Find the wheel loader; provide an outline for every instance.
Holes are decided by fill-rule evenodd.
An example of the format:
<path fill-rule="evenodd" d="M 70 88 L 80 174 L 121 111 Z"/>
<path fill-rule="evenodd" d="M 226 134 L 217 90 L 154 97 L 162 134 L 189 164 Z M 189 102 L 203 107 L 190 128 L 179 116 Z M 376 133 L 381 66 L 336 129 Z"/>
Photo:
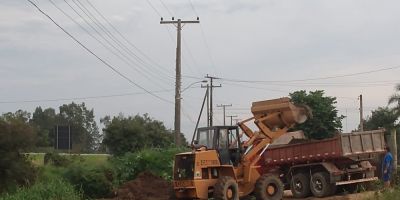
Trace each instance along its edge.
<path fill-rule="evenodd" d="M 294 137 L 287 131 L 293 126 L 304 122 L 312 115 L 310 109 L 306 106 L 294 105 L 289 98 L 284 98 L 262 101 L 252 103 L 251 110 L 253 117 L 240 122 L 235 126 L 218 126 L 198 128 L 192 142 L 192 151 L 175 155 L 173 174 L 173 199 L 197 199 L 234 200 L 245 199 L 250 196 L 255 196 L 257 200 L 282 200 L 284 189 L 291 189 L 294 197 L 303 198 L 312 194 L 317 197 L 322 197 L 334 194 L 338 188 L 356 188 L 357 184 L 376 180 L 374 173 L 375 167 L 371 165 L 369 161 L 373 156 L 384 152 L 384 130 L 369 131 L 349 134 L 341 134 L 336 137 L 323 140 L 289 144 L 279 144 L 279 140 L 285 137 Z M 257 130 L 253 131 L 246 123 L 253 121 Z"/>
<path fill-rule="evenodd" d="M 298 123 L 302 123 L 307 120 L 308 110 L 304 107 L 299 107 L 290 102 L 290 98 L 281 98 L 272 100 L 258 102 L 254 102 L 251 109 L 254 116 L 237 124 L 239 126 L 218 126 L 199 128 L 192 146 L 193 148 L 192 152 L 180 153 L 175 156 L 175 160 L 173 178 L 173 183 L 175 195 L 177 199 L 207 199 L 210 197 L 217 199 L 233 199 L 235 200 L 253 193 L 262 199 L 271 199 L 266 196 L 274 197 L 281 186 L 278 181 L 279 177 L 264 175 L 259 163 L 261 156 L 271 142 L 276 138 L 287 132 L 289 128 Z M 245 123 L 253 120 L 258 129 L 257 131 L 252 131 Z M 248 139 L 243 142 L 239 127 Z"/>

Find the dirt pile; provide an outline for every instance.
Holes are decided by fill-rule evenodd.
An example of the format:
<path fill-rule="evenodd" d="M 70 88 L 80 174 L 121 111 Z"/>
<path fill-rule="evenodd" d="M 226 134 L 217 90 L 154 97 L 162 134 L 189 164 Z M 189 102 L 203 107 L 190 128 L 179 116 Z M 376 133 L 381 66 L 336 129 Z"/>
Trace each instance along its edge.
<path fill-rule="evenodd" d="M 139 174 L 136 179 L 125 183 L 116 191 L 117 195 L 116 199 L 133 200 L 168 200 L 170 196 L 172 186 L 169 182 L 160 177 L 148 172 L 144 172 Z"/>

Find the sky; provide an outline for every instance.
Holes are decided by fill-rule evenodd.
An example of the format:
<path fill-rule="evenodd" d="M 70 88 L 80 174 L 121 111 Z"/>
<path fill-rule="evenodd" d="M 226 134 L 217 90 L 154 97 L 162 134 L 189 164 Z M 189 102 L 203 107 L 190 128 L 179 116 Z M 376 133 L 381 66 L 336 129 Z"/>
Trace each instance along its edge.
<path fill-rule="evenodd" d="M 187 137 L 191 138 L 200 109 L 205 90 L 200 83 L 207 74 L 216 77 L 215 84 L 223 86 L 214 89 L 214 125 L 223 125 L 223 113 L 218 104 L 233 104 L 225 110 L 227 115 L 237 115 L 237 119 L 245 119 L 251 116 L 250 110 L 251 102 L 283 97 L 297 90 L 324 90 L 327 95 L 337 97 L 337 107 L 340 114 L 347 116 L 343 121 L 343 131 L 348 132 L 357 128 L 359 121 L 359 94 L 363 95 L 364 117 L 370 116 L 372 110 L 380 106 L 386 106 L 389 96 L 395 93 L 395 85 L 400 82 L 400 22 L 399 1 L 343 0 L 196 0 L 117 0 L 113 1 L 99 0 L 32 0 L 44 12 L 94 54 L 90 53 L 71 38 L 26 0 L 0 0 L 0 113 L 11 112 L 21 109 L 33 112 L 36 106 L 56 108 L 63 104 L 85 102 L 87 107 L 93 109 L 97 120 L 107 115 L 115 116 L 119 114 L 132 115 L 148 113 L 150 117 L 164 122 L 167 128 L 174 129 L 174 104 L 176 33 L 176 26 L 159 23 L 162 16 L 164 20 L 178 19 L 195 21 L 198 16 L 201 24 L 185 24 L 182 30 L 182 89 L 182 130 Z M 204 126 L 206 122 L 203 116 L 199 126 Z"/>

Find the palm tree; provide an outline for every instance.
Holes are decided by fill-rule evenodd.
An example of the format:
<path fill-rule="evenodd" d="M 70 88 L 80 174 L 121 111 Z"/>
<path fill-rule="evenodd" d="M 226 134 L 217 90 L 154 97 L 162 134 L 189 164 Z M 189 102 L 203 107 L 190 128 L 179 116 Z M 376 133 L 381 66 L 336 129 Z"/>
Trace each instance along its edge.
<path fill-rule="evenodd" d="M 390 105 L 391 104 L 395 104 L 395 108 L 394 106 L 393 110 L 398 117 L 400 116 L 400 94 L 398 93 L 397 92 L 400 92 L 400 84 L 397 84 L 395 88 L 396 88 L 396 92 L 396 93 L 392 95 L 389 99 L 389 100 L 388 104 Z"/>

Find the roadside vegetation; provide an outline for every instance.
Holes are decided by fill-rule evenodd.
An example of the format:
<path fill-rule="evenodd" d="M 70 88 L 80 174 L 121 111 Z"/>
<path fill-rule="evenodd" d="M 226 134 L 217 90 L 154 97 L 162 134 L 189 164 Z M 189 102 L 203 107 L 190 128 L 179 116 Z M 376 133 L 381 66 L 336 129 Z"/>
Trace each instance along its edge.
<path fill-rule="evenodd" d="M 14 113 L 5 113 L 0 116 L 0 177 L 0 200 L 23 199 L 58 199 L 62 200 L 107 198 L 112 196 L 114 191 L 121 184 L 136 177 L 140 172 L 147 171 L 170 180 L 172 175 L 173 156 L 177 153 L 187 149 L 173 147 L 173 133 L 165 127 L 162 122 L 152 119 L 147 115 L 125 116 L 121 114 L 113 118 L 106 116 L 101 121 L 104 125 L 104 134 L 100 135 L 98 127 L 94 120 L 94 109 L 87 109 L 85 103 L 79 104 L 72 103 L 60 106 L 58 114 L 53 108 L 43 109 L 39 106 L 32 115 L 28 112 L 19 110 Z M 58 124 L 69 124 L 73 131 L 73 148 L 70 153 L 53 149 L 55 136 L 54 127 Z M 107 148 L 111 154 L 104 154 Z M 43 152 L 41 153 L 27 153 L 29 152 Z"/>
<path fill-rule="evenodd" d="M 58 109 L 37 107 L 32 114 L 26 111 L 20 110 L 13 113 L 5 113 L 0 116 L 0 178 L 0 200 L 29 199 L 57 199 L 62 200 L 85 199 L 112 198 L 118 187 L 130 180 L 134 179 L 142 172 L 147 171 L 166 180 L 171 180 L 174 154 L 189 150 L 185 147 L 174 147 L 173 132 L 165 127 L 163 122 L 154 119 L 147 115 L 124 116 L 123 114 L 113 117 L 106 116 L 100 120 L 105 128 L 100 132 L 94 118 L 94 109 L 88 109 L 84 103 L 78 104 L 72 103 L 63 105 Z M 312 139 L 320 139 L 331 137 L 342 128 L 341 120 L 345 117 L 339 115 L 335 106 L 337 98 L 327 96 L 321 91 L 308 92 L 304 91 L 299 91 L 289 94 L 295 103 L 311 105 L 314 118 L 309 122 L 293 128 L 295 130 L 306 130 L 307 136 Z M 387 129 L 398 128 L 399 106 L 392 107 L 381 107 L 373 111 L 371 116 L 367 117 L 364 123 L 367 130 L 383 127 Z M 59 124 L 70 125 L 73 131 L 73 149 L 69 152 L 55 151 L 53 147 L 55 139 L 54 127 Z M 400 189 L 394 186 L 394 189 L 377 193 L 375 197 L 379 199 L 394 199 L 400 195 Z M 391 100 L 392 104 L 400 105 L 398 96 L 394 95 Z M 182 135 L 182 144 L 188 144 Z"/>

